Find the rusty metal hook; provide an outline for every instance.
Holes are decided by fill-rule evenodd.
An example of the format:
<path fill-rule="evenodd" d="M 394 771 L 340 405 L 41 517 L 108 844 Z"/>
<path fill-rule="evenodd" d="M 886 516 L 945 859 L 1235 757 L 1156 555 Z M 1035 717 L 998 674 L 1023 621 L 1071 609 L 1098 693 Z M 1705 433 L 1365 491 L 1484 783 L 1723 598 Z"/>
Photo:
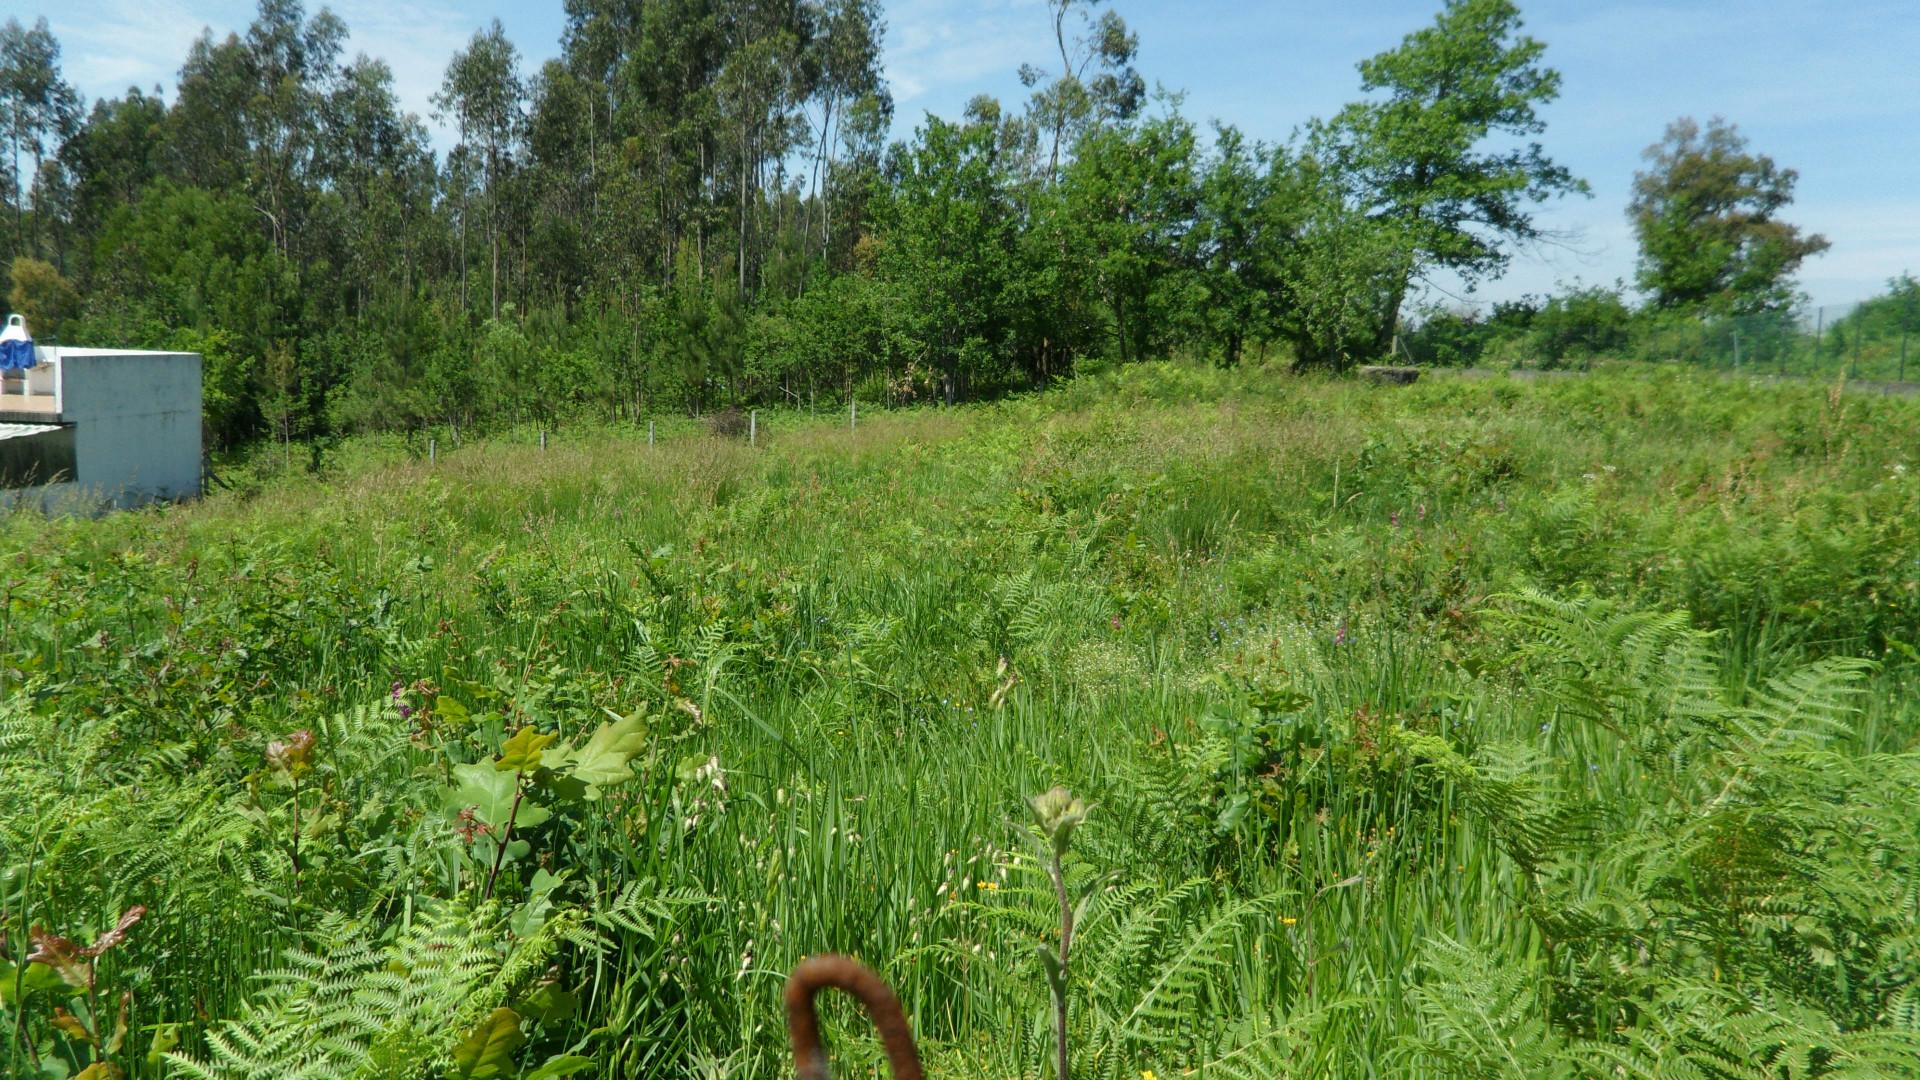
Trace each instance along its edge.
<path fill-rule="evenodd" d="M 813 999 L 823 989 L 833 986 L 861 1001 L 879 1032 L 888 1059 L 893 1080 L 924 1080 L 911 1030 L 898 999 L 888 985 L 872 971 L 848 957 L 830 954 L 804 959 L 791 973 L 784 996 L 798 1080 L 830 1080 Z"/>

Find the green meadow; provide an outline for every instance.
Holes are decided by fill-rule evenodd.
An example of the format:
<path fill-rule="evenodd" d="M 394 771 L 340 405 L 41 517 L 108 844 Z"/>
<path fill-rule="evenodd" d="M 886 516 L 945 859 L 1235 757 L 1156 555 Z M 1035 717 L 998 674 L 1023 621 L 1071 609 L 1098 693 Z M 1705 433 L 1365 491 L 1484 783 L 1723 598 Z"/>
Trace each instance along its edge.
<path fill-rule="evenodd" d="M 1049 1077 L 1056 1050 L 1046 951 L 1059 948 L 1059 912 L 1028 798 L 1060 784 L 1090 805 L 1063 859 L 1076 924 L 1062 982 L 1074 1078 L 1912 1076 L 1920 1041 L 1920 403 L 1810 383 L 1775 384 L 1632 366 L 1539 381 L 1432 376 L 1411 387 L 1148 363 L 995 404 L 824 416 L 762 411 L 753 445 L 683 420 L 658 429 L 574 427 L 463 441 L 350 441 L 323 475 L 283 469 L 270 447 L 202 503 L 88 519 L 0 519 L 0 1073 L 10 1077 L 778 1077 L 790 1072 L 780 988 L 801 958 L 830 950 L 859 957 L 898 990 L 932 1078 Z M 839 998 L 824 1013 L 842 1075 L 885 1075 L 864 1016 Z"/>

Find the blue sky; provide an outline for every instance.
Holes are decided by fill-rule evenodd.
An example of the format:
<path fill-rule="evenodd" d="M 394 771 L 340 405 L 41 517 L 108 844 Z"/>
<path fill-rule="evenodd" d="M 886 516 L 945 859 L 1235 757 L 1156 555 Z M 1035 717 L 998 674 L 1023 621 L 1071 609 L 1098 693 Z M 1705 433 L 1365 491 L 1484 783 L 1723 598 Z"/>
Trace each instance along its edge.
<path fill-rule="evenodd" d="M 1538 218 L 1562 239 L 1519 254 L 1505 279 L 1482 285 L 1472 299 L 1483 302 L 1552 289 L 1559 282 L 1631 279 L 1635 247 L 1623 212 L 1640 153 L 1676 116 L 1724 116 L 1738 124 L 1758 149 L 1801 172 L 1798 201 L 1787 217 L 1829 237 L 1834 249 L 1806 266 L 1800 282 L 1816 303 L 1841 304 L 1873 294 L 1895 273 L 1920 270 L 1920 21 L 1915 0 L 1670 0 L 1660 3 L 1593 0 L 1520 0 L 1531 33 L 1548 43 L 1548 61 L 1564 73 L 1563 97 L 1548 110 L 1547 149 L 1592 184 L 1594 197 L 1552 204 Z M 1142 39 L 1138 66 L 1148 80 L 1186 93 L 1185 111 L 1197 120 L 1226 119 L 1259 139 L 1280 140 L 1309 117 L 1329 114 L 1358 93 L 1354 64 L 1430 20 L 1440 0 L 1112 1 Z M 954 116 L 970 96 L 985 91 L 1012 103 L 1024 97 L 1014 72 L 1023 61 L 1045 62 L 1052 49 L 1043 0 L 892 0 L 888 5 L 887 67 L 903 135 L 927 112 Z M 135 84 L 168 92 L 190 41 L 206 26 L 220 34 L 246 26 L 254 5 L 233 0 L 7 0 L 8 15 L 46 16 L 63 44 L 67 74 L 90 100 Z M 446 61 L 476 28 L 497 15 L 532 67 L 556 53 L 563 19 L 560 0 L 515 4 L 492 0 L 333 0 L 352 32 L 350 48 L 387 59 L 405 105 L 425 117 Z"/>

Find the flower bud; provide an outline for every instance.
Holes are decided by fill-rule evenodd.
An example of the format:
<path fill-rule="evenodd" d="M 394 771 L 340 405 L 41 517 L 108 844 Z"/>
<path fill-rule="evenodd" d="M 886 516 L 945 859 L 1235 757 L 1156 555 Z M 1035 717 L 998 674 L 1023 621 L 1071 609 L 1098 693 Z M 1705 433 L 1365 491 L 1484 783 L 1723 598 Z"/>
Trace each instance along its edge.
<path fill-rule="evenodd" d="M 1076 797 L 1064 786 L 1055 786 L 1044 793 L 1030 798 L 1029 803 L 1041 831 L 1050 841 L 1057 854 L 1064 854 L 1068 847 L 1073 829 L 1086 820 L 1090 807 L 1081 799 Z"/>

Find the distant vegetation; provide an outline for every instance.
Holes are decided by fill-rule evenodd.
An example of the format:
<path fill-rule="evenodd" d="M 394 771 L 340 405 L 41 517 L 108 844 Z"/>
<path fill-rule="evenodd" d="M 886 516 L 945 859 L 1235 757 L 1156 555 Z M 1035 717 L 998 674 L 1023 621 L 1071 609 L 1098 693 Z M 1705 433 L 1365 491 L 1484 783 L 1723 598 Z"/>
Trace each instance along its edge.
<path fill-rule="evenodd" d="M 1410 311 L 1434 274 L 1475 283 L 1499 274 L 1516 244 L 1539 239 L 1538 206 L 1586 187 L 1548 154 L 1542 109 L 1561 93 L 1561 79 L 1509 0 L 1449 0 L 1432 23 L 1358 66 L 1360 99 L 1276 146 L 1253 141 L 1226 122 L 1204 132 L 1135 65 L 1138 41 L 1120 14 L 1095 0 L 1048 0 L 1049 27 L 1025 46 L 1026 102 L 975 98 L 959 117 L 919 117 L 907 139 L 890 143 L 895 107 L 879 70 L 885 16 L 876 0 L 570 2 L 559 58 L 531 71 L 496 23 L 452 57 L 432 109 L 457 142 L 436 155 L 420 118 L 403 112 L 381 59 L 345 54 L 341 19 L 290 0 L 264 0 L 245 32 L 194 43 L 167 98 L 136 89 L 85 107 L 60 74 L 60 47 L 44 23 L 0 27 L 0 264 L 12 266 L 9 299 L 47 340 L 192 349 L 206 356 L 208 432 L 220 448 L 264 438 L 325 448 L 356 431 L 470 428 L 824 402 L 968 401 L 1045 384 L 1088 366 L 1189 354 L 1230 366 L 1250 356 L 1312 368 L 1396 358 L 1442 363 L 1564 363 L 1597 353 L 1712 362 L 1731 356 L 1735 318 L 1783 321 L 1797 265 L 1826 245 L 1783 221 L 1796 176 L 1750 148 L 1730 124 L 1679 121 L 1650 155 L 1631 213 L 1642 242 L 1646 310 L 1627 328 L 1621 291 L 1571 286 L 1563 295 L 1474 315 Z"/>
<path fill-rule="evenodd" d="M 1437 376 L 1405 388 L 1143 363 L 1006 403 L 829 421 L 763 413 L 758 447 L 675 424 L 652 449 L 626 431 L 576 428 L 541 451 L 525 432 L 411 462 L 380 438 L 347 443 L 336 479 L 289 478 L 161 513 L 0 523 L 0 1071 L 16 1077 L 774 1077 L 788 1074 L 778 987 L 804 954 L 855 952 L 899 988 L 936 1077 L 1048 1077 L 1054 1058 L 1048 967 L 1059 911 L 1027 797 L 1066 785 L 1039 805 L 1052 836 L 1081 815 L 1060 874 L 1079 911 L 1063 988 L 1074 1077 L 1902 1077 L 1920 1057 L 1920 573 L 1920 407 L 1910 400 L 1643 369 L 1529 383 Z M 845 1075 L 874 1075 L 851 1008 L 828 1014 Z"/>

